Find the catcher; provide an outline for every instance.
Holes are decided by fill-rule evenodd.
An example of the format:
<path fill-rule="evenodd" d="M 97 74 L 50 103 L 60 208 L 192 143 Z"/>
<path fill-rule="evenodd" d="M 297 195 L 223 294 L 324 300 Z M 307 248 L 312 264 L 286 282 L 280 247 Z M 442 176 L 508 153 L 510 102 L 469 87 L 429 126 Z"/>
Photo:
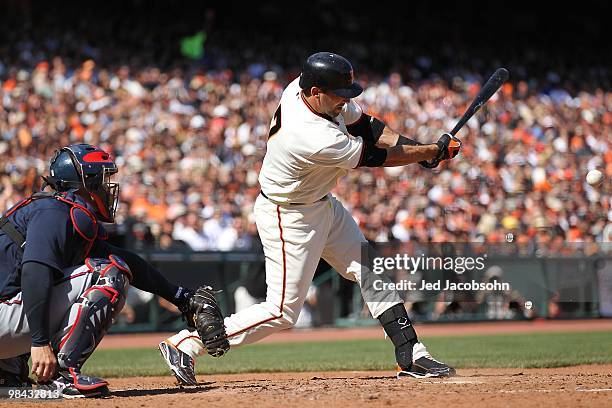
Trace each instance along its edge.
<path fill-rule="evenodd" d="M 159 295 L 177 306 L 184 315 L 190 327 L 198 327 L 205 342 L 217 340 L 218 354 L 223 354 L 229 347 L 225 335 L 221 313 L 209 287 L 201 287 L 195 291 L 170 283 L 152 266 L 133 252 L 108 244 L 102 222 L 113 223 L 118 200 L 119 184 L 111 182 L 111 177 L 119 170 L 107 152 L 91 145 L 77 144 L 58 149 L 50 162 L 49 175 L 42 178 L 53 191 L 36 193 L 12 208 L 0 218 L 0 305 L 0 387 L 32 386 L 33 382 L 29 377 L 28 357 L 32 357 L 32 371 L 38 378 L 37 387 L 60 391 L 64 398 L 105 396 L 108 392 L 108 383 L 103 379 L 82 375 L 81 367 L 95 349 L 124 305 L 128 285 Z"/>

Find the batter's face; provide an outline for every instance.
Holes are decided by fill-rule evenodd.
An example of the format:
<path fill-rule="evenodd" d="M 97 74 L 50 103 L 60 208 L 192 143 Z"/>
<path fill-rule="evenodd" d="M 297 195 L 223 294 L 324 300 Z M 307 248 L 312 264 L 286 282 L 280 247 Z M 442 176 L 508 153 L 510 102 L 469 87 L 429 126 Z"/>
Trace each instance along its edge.
<path fill-rule="evenodd" d="M 314 87 L 311 89 L 316 90 L 312 95 L 316 97 L 319 110 L 319 112 L 330 116 L 335 117 L 339 115 L 343 108 L 345 104 L 349 102 L 351 98 L 341 97 L 336 95 L 331 92 L 322 90 L 318 88 Z"/>

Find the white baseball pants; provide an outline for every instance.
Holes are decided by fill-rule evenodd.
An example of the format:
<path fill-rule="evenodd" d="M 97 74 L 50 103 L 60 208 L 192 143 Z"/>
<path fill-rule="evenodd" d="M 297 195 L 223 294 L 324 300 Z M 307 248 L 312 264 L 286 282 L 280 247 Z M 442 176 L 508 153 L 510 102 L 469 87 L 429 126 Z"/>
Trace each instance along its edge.
<path fill-rule="evenodd" d="M 362 274 L 372 273 L 361 261 L 361 246 L 366 240 L 352 216 L 331 193 L 326 200 L 306 205 L 280 206 L 259 195 L 256 201 L 254 210 L 258 231 L 264 248 L 265 258 L 267 292 L 265 301 L 251 306 L 225 318 L 225 325 L 231 347 L 253 343 L 277 331 L 292 327 L 297 320 L 320 258 L 324 259 L 342 276 L 361 285 Z M 393 305 L 404 302 L 396 291 L 381 291 L 367 296 L 367 305 L 373 317 L 377 317 Z M 184 330 L 168 339 L 172 344 L 193 357 L 203 354 L 205 350 L 196 332 Z"/>

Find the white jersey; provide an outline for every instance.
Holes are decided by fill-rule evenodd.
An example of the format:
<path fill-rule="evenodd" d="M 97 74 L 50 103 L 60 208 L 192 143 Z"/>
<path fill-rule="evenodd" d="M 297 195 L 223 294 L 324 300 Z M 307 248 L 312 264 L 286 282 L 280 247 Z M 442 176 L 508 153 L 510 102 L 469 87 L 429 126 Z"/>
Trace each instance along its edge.
<path fill-rule="evenodd" d="M 336 184 L 338 179 L 346 174 L 349 169 L 357 167 L 363 151 L 363 141 L 361 137 L 354 137 L 348 133 L 346 126 L 356 122 L 360 118 L 362 111 L 358 104 L 352 100 L 345 105 L 341 113 L 335 118 L 329 118 L 314 111 L 307 103 L 301 93 L 299 78 L 291 82 L 283 92 L 279 107 L 272 120 L 270 136 L 259 179 L 262 191 L 271 201 L 279 203 L 313 203 L 327 195 Z"/>

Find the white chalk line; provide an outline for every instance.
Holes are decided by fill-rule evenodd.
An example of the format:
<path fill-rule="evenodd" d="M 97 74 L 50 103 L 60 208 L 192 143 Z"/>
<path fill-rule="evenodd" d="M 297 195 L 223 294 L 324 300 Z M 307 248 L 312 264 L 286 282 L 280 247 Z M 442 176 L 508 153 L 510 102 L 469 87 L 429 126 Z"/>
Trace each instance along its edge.
<path fill-rule="evenodd" d="M 612 392 L 612 388 L 600 388 L 588 389 L 576 388 L 576 391 L 583 392 Z"/>

